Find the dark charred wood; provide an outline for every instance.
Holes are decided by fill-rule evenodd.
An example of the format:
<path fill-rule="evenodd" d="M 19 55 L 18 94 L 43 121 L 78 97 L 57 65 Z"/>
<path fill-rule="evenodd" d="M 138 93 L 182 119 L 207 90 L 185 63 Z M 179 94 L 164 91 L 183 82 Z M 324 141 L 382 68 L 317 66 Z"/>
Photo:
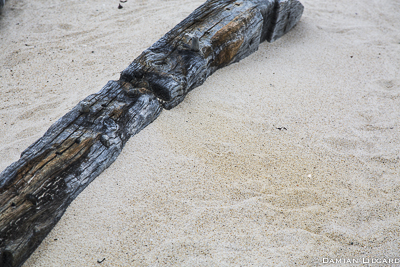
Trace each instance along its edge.
<path fill-rule="evenodd" d="M 158 117 L 163 107 L 168 110 L 179 104 L 189 91 L 200 85 L 213 73 L 220 68 L 241 60 L 257 50 L 260 43 L 266 40 L 271 42 L 276 40 L 292 28 L 299 20 L 304 8 L 298 0 L 212 0 L 206 2 L 133 61 L 122 73 L 119 81 L 110 81 L 101 91 L 86 98 L 49 128 L 43 136 L 23 152 L 20 159 L 12 164 L 0 174 L 0 266 L 21 266 L 59 220 L 68 206 L 86 186 L 115 160 L 129 138 L 137 133 Z"/>

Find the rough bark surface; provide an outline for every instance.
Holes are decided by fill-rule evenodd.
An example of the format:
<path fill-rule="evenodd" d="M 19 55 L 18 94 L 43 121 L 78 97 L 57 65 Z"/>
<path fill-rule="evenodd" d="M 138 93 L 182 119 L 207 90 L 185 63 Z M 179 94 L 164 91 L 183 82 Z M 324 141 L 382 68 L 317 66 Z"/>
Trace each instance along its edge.
<path fill-rule="evenodd" d="M 62 216 L 68 206 L 87 185 L 114 161 L 129 138 L 137 133 L 158 117 L 163 108 L 170 109 L 179 104 L 190 90 L 202 84 L 206 78 L 218 69 L 242 59 L 257 50 L 260 43 L 265 40 L 272 42 L 290 30 L 300 19 L 304 7 L 296 0 L 210 0 L 201 6 L 158 41 L 146 50 L 123 71 L 119 81 L 110 81 L 101 91 L 86 98 L 49 128 L 44 135 L 21 154 L 21 158 L 3 171 L 0 175 L 0 266 L 21 266 L 46 236 Z"/>

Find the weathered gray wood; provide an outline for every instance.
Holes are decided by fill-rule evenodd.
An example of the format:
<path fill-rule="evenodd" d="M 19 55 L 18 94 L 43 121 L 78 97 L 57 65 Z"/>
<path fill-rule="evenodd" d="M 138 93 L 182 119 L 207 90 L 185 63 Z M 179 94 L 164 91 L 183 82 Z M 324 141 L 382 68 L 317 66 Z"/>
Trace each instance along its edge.
<path fill-rule="evenodd" d="M 198 8 L 188 17 L 175 27 L 162 38 L 145 51 L 127 68 L 121 73 L 121 80 L 132 82 L 138 82 L 155 93 L 163 102 L 164 108 L 171 109 L 182 101 L 188 92 L 203 83 L 205 79 L 218 69 L 242 59 L 257 50 L 260 43 L 265 40 L 274 41 L 291 29 L 299 20 L 304 8 L 298 0 L 249 0 L 245 1 L 225 0 L 210 0 Z"/>
<path fill-rule="evenodd" d="M 1 257 L 0 266 L 20 266 L 36 248 L 57 222 L 73 199 L 97 176 L 113 162 L 119 154 L 129 137 L 135 134 L 152 122 L 159 114 L 162 109 L 156 97 L 145 89 L 134 88 L 129 84 L 118 81 L 110 81 L 99 93 L 89 96 L 48 129 L 45 135 L 23 152 L 20 159 L 7 168 L 0 176 L 0 239 Z"/>
<path fill-rule="evenodd" d="M 98 93 L 86 98 L 48 129 L 44 135 L 21 154 L 21 158 L 3 171 L 0 176 L 0 266 L 20 266 L 30 255 L 55 225 L 71 202 L 87 185 L 116 159 L 128 139 L 152 122 L 160 113 L 163 107 L 169 109 L 180 103 L 189 91 L 203 83 L 205 79 L 218 69 L 242 59 L 257 50 L 260 43 L 265 40 L 274 41 L 292 28 L 301 17 L 303 7 L 298 0 L 210 0 L 201 6 L 158 41 L 146 50 L 123 71 L 119 81 L 111 81 Z"/>

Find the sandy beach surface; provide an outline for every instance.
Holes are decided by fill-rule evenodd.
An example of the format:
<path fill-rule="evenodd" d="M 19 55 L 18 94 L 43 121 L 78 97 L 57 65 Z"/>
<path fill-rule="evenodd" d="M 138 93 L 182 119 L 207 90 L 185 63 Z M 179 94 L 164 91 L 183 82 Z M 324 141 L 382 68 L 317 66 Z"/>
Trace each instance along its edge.
<path fill-rule="evenodd" d="M 118 159 L 76 198 L 57 225 L 23 266 L 57 266 L 367 266 L 362 264 L 328 264 L 327 260 L 400 260 L 400 2 L 396 0 L 302 0 L 305 10 L 300 23 L 286 35 L 274 43 L 262 43 L 256 53 L 215 73 L 201 86 L 192 91 L 180 105 L 169 111 L 163 111 L 158 119 L 129 141 Z M 44 134 L 47 128 L 89 94 L 97 92 L 110 80 L 118 79 L 120 72 L 143 51 L 204 2 L 199 0 L 129 0 L 118 10 L 119 1 L 93 0 L 82 1 L 70 0 L 7 0 L 0 19 L 0 171 L 17 160 L 21 152 Z M 381 263 L 370 266 L 400 266 Z"/>

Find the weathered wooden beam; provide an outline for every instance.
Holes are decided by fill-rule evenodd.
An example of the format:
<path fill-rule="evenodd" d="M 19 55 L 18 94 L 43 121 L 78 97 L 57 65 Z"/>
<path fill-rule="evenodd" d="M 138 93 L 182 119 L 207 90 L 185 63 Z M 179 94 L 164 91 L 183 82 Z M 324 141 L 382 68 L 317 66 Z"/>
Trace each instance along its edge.
<path fill-rule="evenodd" d="M 44 135 L 21 154 L 21 158 L 3 171 L 0 175 L 0 266 L 21 266 L 59 220 L 72 200 L 96 177 L 114 161 L 129 138 L 137 133 L 158 117 L 163 107 L 169 109 L 180 103 L 189 91 L 203 83 L 205 79 L 218 69 L 242 59 L 257 50 L 260 42 L 265 40 L 274 41 L 292 28 L 301 17 L 303 7 L 298 0 L 211 0 L 201 6 L 158 41 L 146 50 L 123 71 L 119 81 L 110 81 L 101 91 L 86 98 L 48 129 Z"/>
<path fill-rule="evenodd" d="M 213 73 L 218 69 L 242 59 L 246 57 L 257 50 L 260 43 L 266 40 L 270 42 L 274 41 L 291 29 L 299 20 L 303 11 L 303 6 L 298 0 L 215 0 L 206 2 L 133 61 L 121 74 L 121 80 L 134 83 L 139 82 L 154 92 L 162 100 L 164 109 L 171 109 L 182 101 L 188 92 L 201 84 Z"/>
<path fill-rule="evenodd" d="M 162 109 L 156 97 L 145 89 L 134 88 L 129 84 L 117 81 L 110 81 L 99 93 L 91 95 L 86 98 L 48 129 L 45 135 L 23 152 L 20 159 L 7 168 L 0 176 L 0 237 L 1 259 L 0 266 L 19 266 L 25 261 L 59 220 L 69 204 L 88 184 L 114 161 L 129 138 L 151 123 L 160 113 Z"/>

